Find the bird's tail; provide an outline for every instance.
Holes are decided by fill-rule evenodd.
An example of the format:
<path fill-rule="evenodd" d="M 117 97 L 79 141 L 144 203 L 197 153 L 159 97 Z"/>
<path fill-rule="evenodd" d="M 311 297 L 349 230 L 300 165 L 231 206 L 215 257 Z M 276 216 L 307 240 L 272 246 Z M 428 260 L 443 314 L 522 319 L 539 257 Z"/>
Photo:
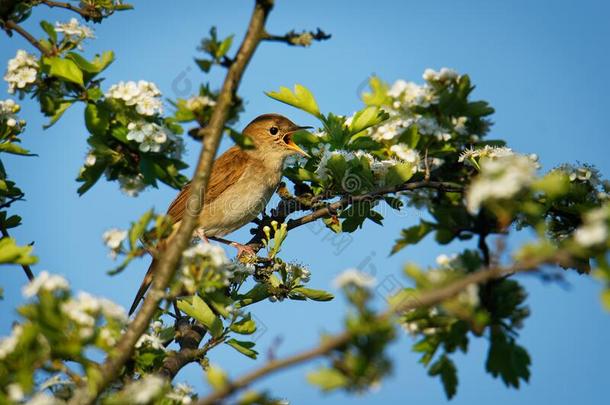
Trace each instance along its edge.
<path fill-rule="evenodd" d="M 129 315 L 133 314 L 140 302 L 144 297 L 144 296 L 152 282 L 154 269 L 157 260 L 153 259 L 143 280 L 139 289 L 131 306 L 129 310 Z"/>

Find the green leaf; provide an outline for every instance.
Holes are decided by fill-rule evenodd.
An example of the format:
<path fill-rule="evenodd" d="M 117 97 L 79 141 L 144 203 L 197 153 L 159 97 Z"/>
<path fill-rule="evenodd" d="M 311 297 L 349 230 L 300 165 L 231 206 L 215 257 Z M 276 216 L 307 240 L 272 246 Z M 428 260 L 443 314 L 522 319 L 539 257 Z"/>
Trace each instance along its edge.
<path fill-rule="evenodd" d="M 519 388 L 520 380 L 529 381 L 531 360 L 528 353 L 523 347 L 518 345 L 513 338 L 509 336 L 501 330 L 496 329 L 492 331 L 486 366 L 486 370 L 496 378 L 500 376 L 505 384 L 510 387 Z"/>
<path fill-rule="evenodd" d="M 35 155 L 30 154 L 28 150 L 23 148 L 22 147 L 15 143 L 9 142 L 3 142 L 5 143 L 0 143 L 0 152 L 3 152 L 18 155 L 33 156 Z"/>
<path fill-rule="evenodd" d="M 49 75 L 55 77 L 74 83 L 84 86 L 83 77 L 83 72 L 73 60 L 68 59 L 64 59 L 57 57 L 53 57 L 49 58 L 45 58 L 45 64 L 49 66 Z"/>
<path fill-rule="evenodd" d="M 369 80 L 369 87 L 371 88 L 371 92 L 362 94 L 362 99 L 366 105 L 382 106 L 390 103 L 390 99 L 387 95 L 389 88 L 388 84 L 376 76 L 372 76 Z"/>
<path fill-rule="evenodd" d="M 348 384 L 348 378 L 343 374 L 336 369 L 328 368 L 321 368 L 318 370 L 307 374 L 307 379 L 309 383 L 317 386 L 324 391 L 329 391 L 344 387 Z"/>
<path fill-rule="evenodd" d="M 312 93 L 305 87 L 297 83 L 294 87 L 294 91 L 282 86 L 278 92 L 265 92 L 268 96 L 279 101 L 295 107 L 307 112 L 319 118 L 322 117 L 315 99 Z"/>
<path fill-rule="evenodd" d="M 239 352 L 253 359 L 257 359 L 258 352 L 250 348 L 255 347 L 255 343 L 246 341 L 240 341 L 233 339 L 231 339 L 225 342 L 225 343 L 237 350 Z"/>
<path fill-rule="evenodd" d="M 38 261 L 37 257 L 30 255 L 33 249 L 32 246 L 18 246 L 13 238 L 6 237 L 1 239 L 0 240 L 0 264 L 9 264 L 30 265 L 35 263 Z"/>
<path fill-rule="evenodd" d="M 400 135 L 399 139 L 399 143 L 404 143 L 412 149 L 417 148 L 421 136 L 416 125 L 411 125 L 407 130 Z"/>
<path fill-rule="evenodd" d="M 114 53 L 111 51 L 107 51 L 102 53 L 102 55 L 98 55 L 90 62 L 78 53 L 72 52 L 68 53 L 66 57 L 71 60 L 83 71 L 91 74 L 94 76 L 107 68 L 114 60 Z"/>
<path fill-rule="evenodd" d="M 192 297 L 192 304 L 185 300 L 178 300 L 178 308 L 187 314 L 200 322 L 207 327 L 213 337 L 217 337 L 221 335 L 223 331 L 223 325 L 221 320 L 214 313 L 210 308 L 199 296 L 196 295 Z"/>
<path fill-rule="evenodd" d="M 63 115 L 68 108 L 74 103 L 69 101 L 64 101 L 60 103 L 60 105 L 54 111 L 53 115 L 49 123 L 43 126 L 44 129 L 47 129 L 54 125 Z"/>
<path fill-rule="evenodd" d="M 103 109 L 99 109 L 97 105 L 92 103 L 88 103 L 85 109 L 85 123 L 87 128 L 90 133 L 95 135 L 102 136 L 105 134 L 109 126 L 110 119 L 110 115 L 107 110 Z"/>
<path fill-rule="evenodd" d="M 385 178 L 385 182 L 387 186 L 394 186 L 402 184 L 409 180 L 413 175 L 413 165 L 409 163 L 399 163 L 389 168 Z"/>
<path fill-rule="evenodd" d="M 333 299 L 334 295 L 328 292 L 321 290 L 312 289 L 303 287 L 299 287 L 291 290 L 291 293 L 297 293 L 302 295 L 312 300 L 317 301 L 329 301 Z"/>
<path fill-rule="evenodd" d="M 356 134 L 372 126 L 374 126 L 386 120 L 390 116 L 382 110 L 375 106 L 369 106 L 357 112 L 354 116 L 349 126 L 350 134 Z"/>
<path fill-rule="evenodd" d="M 454 397 L 456 393 L 458 383 L 457 370 L 452 360 L 444 354 L 433 364 L 432 364 L 428 372 L 430 376 L 440 376 L 447 398 L 450 399 Z"/>
<path fill-rule="evenodd" d="M 129 241 L 131 250 L 136 250 L 136 244 L 138 240 L 144 233 L 150 221 L 153 217 L 154 213 L 153 209 L 150 209 L 141 216 L 137 222 L 133 223 L 129 231 Z"/>
<path fill-rule="evenodd" d="M 215 55 L 217 59 L 219 59 L 226 55 L 230 48 L 231 47 L 234 36 L 235 35 L 230 35 L 223 40 L 218 48 L 216 55 Z"/>
<path fill-rule="evenodd" d="M 255 321 L 251 319 L 251 315 L 249 312 L 243 319 L 239 321 L 234 323 L 230 326 L 230 330 L 236 333 L 245 335 L 249 335 L 255 332 L 257 328 Z"/>
<path fill-rule="evenodd" d="M 40 25 L 43 30 L 49 37 L 53 43 L 57 43 L 57 33 L 55 30 L 54 26 L 50 23 L 48 21 L 42 20 L 40 23 Z"/>
<path fill-rule="evenodd" d="M 213 62 L 212 60 L 202 59 L 195 59 L 195 61 L 199 67 L 203 72 L 208 73 L 210 70 L 212 66 Z"/>
<path fill-rule="evenodd" d="M 394 254 L 402 249 L 408 245 L 416 244 L 424 238 L 433 228 L 430 223 L 423 221 L 419 224 L 408 228 L 401 231 L 401 236 L 395 243 L 391 251 L 391 254 Z"/>
<path fill-rule="evenodd" d="M 252 289 L 245 294 L 239 297 L 239 301 L 237 304 L 238 307 L 243 307 L 264 300 L 270 296 L 267 285 L 263 283 L 257 283 Z"/>
<path fill-rule="evenodd" d="M 208 367 L 206 374 L 208 382 L 215 390 L 219 390 L 224 388 L 228 383 L 228 378 L 226 373 L 220 368 L 212 365 L 212 366 Z"/>

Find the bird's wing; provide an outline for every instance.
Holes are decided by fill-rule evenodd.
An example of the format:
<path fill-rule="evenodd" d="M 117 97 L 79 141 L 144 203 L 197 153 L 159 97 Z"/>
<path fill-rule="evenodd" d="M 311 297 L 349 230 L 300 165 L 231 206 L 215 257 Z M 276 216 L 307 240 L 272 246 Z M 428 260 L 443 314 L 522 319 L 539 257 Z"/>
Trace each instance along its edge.
<path fill-rule="evenodd" d="M 207 188 L 204 198 L 196 198 L 190 201 L 190 204 L 198 204 L 203 200 L 204 205 L 212 202 L 230 186 L 236 182 L 243 174 L 248 165 L 249 155 L 237 146 L 233 146 L 226 151 L 214 162 Z M 189 203 L 189 197 L 191 193 L 191 183 L 189 182 L 183 188 L 178 195 L 170 205 L 167 213 L 172 219 L 174 224 L 182 220 L 185 211 Z"/>

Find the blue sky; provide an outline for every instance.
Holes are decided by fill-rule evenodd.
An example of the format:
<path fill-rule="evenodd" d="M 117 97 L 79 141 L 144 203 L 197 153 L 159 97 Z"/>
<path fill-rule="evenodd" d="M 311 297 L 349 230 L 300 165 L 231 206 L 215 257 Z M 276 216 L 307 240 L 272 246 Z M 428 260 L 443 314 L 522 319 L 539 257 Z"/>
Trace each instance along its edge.
<path fill-rule="evenodd" d="M 247 103 L 240 127 L 259 114 L 277 111 L 304 125 L 316 124 L 311 118 L 264 96 L 263 92 L 299 82 L 312 90 L 322 110 L 349 115 L 361 106 L 358 95 L 369 75 L 375 73 L 389 82 L 401 78 L 420 82 L 423 69 L 447 66 L 469 74 L 476 85 L 475 97 L 487 100 L 496 108 L 492 137 L 505 138 L 516 151 L 539 154 L 545 170 L 563 162 L 591 162 L 609 176 L 607 124 L 610 61 L 606 41 L 610 34 L 610 4 L 604 0 L 560 1 L 481 1 L 323 1 L 293 2 L 280 0 L 269 19 L 268 30 L 280 34 L 289 30 L 321 27 L 334 37 L 305 50 L 272 43 L 261 45 L 246 73 L 240 91 Z M 151 206 L 162 212 L 176 193 L 167 187 L 148 191 L 135 200 L 119 193 L 117 185 L 101 182 L 84 196 L 78 198 L 74 179 L 86 153 L 86 134 L 81 109 L 73 107 L 51 130 L 42 131 L 43 120 L 36 104 L 24 99 L 22 116 L 29 121 L 23 143 L 39 157 L 4 157 L 8 171 L 27 194 L 27 202 L 14 205 L 13 212 L 23 216 L 25 224 L 12 233 L 22 243 L 34 242 L 40 261 L 33 271 L 47 270 L 67 276 L 75 289 L 113 298 L 127 308 L 149 262 L 140 261 L 113 279 L 104 273 L 113 266 L 101 241 L 101 233 L 111 227 L 124 227 Z M 515 392 L 483 372 L 487 346 L 485 338 L 472 342 L 468 356 L 457 356 L 460 384 L 454 404 L 572 403 L 601 404 L 606 393 L 610 319 L 598 302 L 599 284 L 589 278 L 567 274 L 567 285 L 546 284 L 534 277 L 521 277 L 528 290 L 532 312 L 519 339 L 533 358 L 531 382 Z M 86 47 L 89 54 L 113 48 L 118 60 L 108 69 L 106 86 L 121 80 L 151 80 L 170 98 L 189 96 L 203 79 L 218 87 L 221 71 L 204 78 L 192 62 L 196 46 L 212 25 L 217 25 L 221 36 L 233 33 L 240 40 L 251 10 L 251 1 L 206 2 L 193 0 L 176 2 L 151 0 L 134 2 L 137 10 L 116 15 L 95 27 L 97 38 Z M 332 290 L 331 280 L 344 268 L 360 266 L 375 272 L 379 280 L 398 273 L 406 261 L 429 265 L 439 253 L 457 252 L 458 246 L 439 248 L 430 240 L 388 259 L 389 247 L 401 228 L 417 221 L 419 213 L 409 210 L 401 214 L 388 213 L 385 228 L 369 223 L 364 231 L 351 235 L 348 246 L 338 254 L 327 231 L 305 226 L 290 233 L 283 252 L 284 258 L 302 261 L 312 269 L 311 287 Z M 384 382 L 379 392 L 353 397 L 339 393 L 324 395 L 304 382 L 304 375 L 314 364 L 305 365 L 263 380 L 256 388 L 267 388 L 295 403 L 398 403 L 436 404 L 446 402 L 439 382 L 428 377 L 410 349 L 410 339 L 405 334 L 389 351 L 396 364 L 393 376 Z M 279 356 L 315 345 L 320 332 L 339 330 L 345 304 L 340 297 L 332 303 L 289 302 L 259 305 L 256 315 L 266 329 L 257 342 L 261 354 L 273 346 Z M 7 299 L 0 301 L 0 334 L 8 334 L 25 277 L 19 268 L 2 267 L 0 281 Z M 245 358 L 223 347 L 210 357 L 234 375 L 261 364 Z M 53 21 L 69 19 L 67 14 L 39 7 L 25 27 L 40 35 L 36 21 L 43 18 Z M 0 62 L 4 63 L 20 48 L 30 49 L 22 39 L 1 37 Z M 179 375 L 178 380 L 190 380 L 200 392 L 206 390 L 201 373 L 194 365 Z M 186 160 L 194 165 L 199 145 L 189 141 Z M 248 233 L 242 229 L 233 237 L 243 241 Z M 5 86 L 0 86 L 0 98 L 7 97 Z"/>

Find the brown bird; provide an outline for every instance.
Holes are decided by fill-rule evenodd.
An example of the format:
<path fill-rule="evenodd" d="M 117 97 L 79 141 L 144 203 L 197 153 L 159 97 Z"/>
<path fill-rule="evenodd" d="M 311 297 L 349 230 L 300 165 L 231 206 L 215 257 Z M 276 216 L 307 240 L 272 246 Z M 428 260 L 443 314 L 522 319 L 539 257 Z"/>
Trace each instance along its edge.
<path fill-rule="evenodd" d="M 292 141 L 292 134 L 311 127 L 298 126 L 285 117 L 278 114 L 265 114 L 256 118 L 245 127 L 243 134 L 251 138 L 254 145 L 254 149 L 243 149 L 234 145 L 216 159 L 213 165 L 205 195 L 201 198 L 188 200 L 191 192 L 189 182 L 170 205 L 167 212 L 173 223 L 174 232 L 163 242 L 163 246 L 169 244 L 174 236 L 187 209 L 193 204 L 204 203 L 199 218 L 196 235 L 204 239 L 222 237 L 240 228 L 255 219 L 264 209 L 280 182 L 284 162 L 287 157 L 294 154 L 308 155 Z M 152 282 L 155 259 L 151 264 L 131 307 L 129 313 L 133 313 Z M 232 243 L 238 250 L 238 255 L 248 248 L 236 243 Z"/>

